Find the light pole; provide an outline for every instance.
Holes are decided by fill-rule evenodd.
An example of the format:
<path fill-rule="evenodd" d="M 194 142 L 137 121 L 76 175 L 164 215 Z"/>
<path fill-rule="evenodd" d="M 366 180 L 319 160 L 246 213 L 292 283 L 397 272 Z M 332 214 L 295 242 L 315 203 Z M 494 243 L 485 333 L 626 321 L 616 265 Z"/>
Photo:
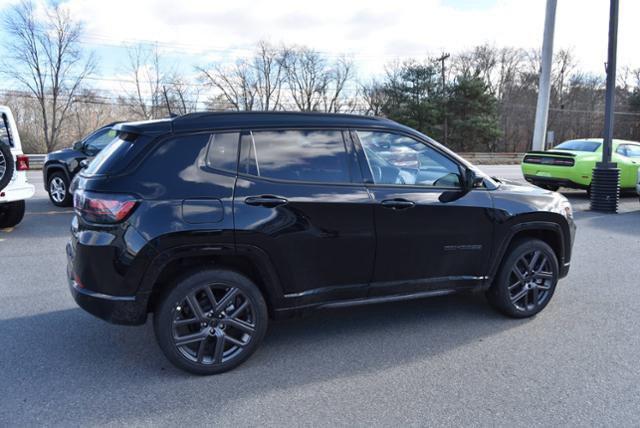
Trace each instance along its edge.
<path fill-rule="evenodd" d="M 450 57 L 450 53 L 444 53 L 436 60 L 441 62 L 441 70 L 442 92 L 442 99 L 443 121 L 443 143 L 446 147 L 448 143 L 448 127 L 447 110 L 446 87 L 446 82 L 445 61 Z"/>
<path fill-rule="evenodd" d="M 617 44 L 619 6 L 619 0 L 610 0 L 610 19 L 609 26 L 608 59 L 606 67 L 607 76 L 606 89 L 604 135 L 602 151 L 602 161 L 596 164 L 593 173 L 591 188 L 591 209 L 595 211 L 610 212 L 617 212 L 619 202 L 620 186 L 619 181 L 620 171 L 615 163 L 611 162 L 612 150 L 612 142 L 614 130 L 615 90 L 616 78 Z"/>
<path fill-rule="evenodd" d="M 551 87 L 551 72 L 553 57 L 553 48 L 557 0 L 547 0 L 544 33 L 542 49 L 541 67 L 539 83 L 539 89 L 532 146 L 532 150 L 543 151 L 545 148 L 545 143 L 547 127 L 550 95 Z"/>

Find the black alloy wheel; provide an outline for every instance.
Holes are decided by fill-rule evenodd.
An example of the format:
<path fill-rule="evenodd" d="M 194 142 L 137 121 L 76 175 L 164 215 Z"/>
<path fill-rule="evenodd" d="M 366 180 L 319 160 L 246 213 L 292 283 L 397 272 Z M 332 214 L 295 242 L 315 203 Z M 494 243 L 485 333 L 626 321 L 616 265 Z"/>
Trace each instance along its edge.
<path fill-rule="evenodd" d="M 545 242 L 535 239 L 530 239 L 519 243 L 512 247 L 505 260 L 493 284 L 487 294 L 490 303 L 499 310 L 507 315 L 519 318 L 533 316 L 542 310 L 549 302 L 555 290 L 559 274 L 557 258 L 553 250 Z"/>
<path fill-rule="evenodd" d="M 232 369 L 248 358 L 255 350 L 266 332 L 267 318 L 266 305 L 257 287 L 247 278 L 235 272 L 223 270 L 207 270 L 198 272 L 185 278 L 166 297 L 160 305 L 155 317 L 155 330 L 158 341 L 163 351 L 170 361 L 179 367 L 196 374 L 211 374 L 220 373 Z"/>

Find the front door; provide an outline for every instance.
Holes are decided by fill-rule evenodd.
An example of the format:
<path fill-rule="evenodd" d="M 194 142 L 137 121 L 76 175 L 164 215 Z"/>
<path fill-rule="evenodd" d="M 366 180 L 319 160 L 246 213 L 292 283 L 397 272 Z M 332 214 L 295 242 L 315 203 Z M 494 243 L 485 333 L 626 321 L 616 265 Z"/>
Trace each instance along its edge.
<path fill-rule="evenodd" d="M 371 182 L 367 187 L 372 197 L 377 237 L 376 260 L 370 294 L 395 294 L 479 285 L 486 273 L 493 231 L 493 223 L 491 218 L 492 202 L 488 191 L 480 189 L 462 192 L 462 169 L 458 163 L 428 143 L 404 135 L 387 132 L 357 131 L 354 136 L 360 142 L 362 150 L 361 158 L 367 167 L 363 172 Z"/>

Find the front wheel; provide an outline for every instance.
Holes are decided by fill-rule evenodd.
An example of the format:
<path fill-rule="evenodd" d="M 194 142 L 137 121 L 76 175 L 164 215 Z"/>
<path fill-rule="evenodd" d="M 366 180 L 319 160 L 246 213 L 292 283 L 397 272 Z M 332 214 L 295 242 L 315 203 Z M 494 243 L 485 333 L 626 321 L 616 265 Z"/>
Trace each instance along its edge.
<path fill-rule="evenodd" d="M 51 202 L 58 207 L 66 207 L 71 205 L 72 201 L 72 196 L 69 192 L 69 183 L 64 173 L 60 172 L 55 172 L 50 176 L 47 189 Z"/>
<path fill-rule="evenodd" d="M 557 258 L 552 248 L 543 241 L 536 239 L 528 239 L 511 246 L 497 276 L 487 293 L 488 301 L 498 310 L 506 315 L 517 318 L 531 317 L 544 309 L 551 299 L 555 290 L 559 275 L 559 270 Z"/>
<path fill-rule="evenodd" d="M 261 293 L 255 284 L 246 277 L 236 272 L 219 269 L 209 269 L 194 273 L 179 281 L 175 288 L 168 293 L 158 306 L 154 315 L 154 327 L 157 340 L 166 357 L 176 366 L 194 374 L 208 375 L 220 373 L 233 369 L 247 359 L 255 351 L 262 340 L 266 331 L 268 320 L 267 308 Z"/>

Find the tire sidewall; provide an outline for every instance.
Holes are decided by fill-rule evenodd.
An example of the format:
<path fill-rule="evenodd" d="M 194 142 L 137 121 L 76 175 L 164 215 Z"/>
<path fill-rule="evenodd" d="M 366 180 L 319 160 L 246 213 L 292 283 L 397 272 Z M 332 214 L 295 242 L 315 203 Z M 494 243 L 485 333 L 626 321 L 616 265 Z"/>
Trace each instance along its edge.
<path fill-rule="evenodd" d="M 176 366 L 194 374 L 205 375 L 217 374 L 231 370 L 246 361 L 255 351 L 263 339 L 267 329 L 268 321 L 268 313 L 266 304 L 260 291 L 255 284 L 245 276 L 233 271 L 220 269 L 207 269 L 190 274 L 176 281 L 176 286 L 165 294 L 155 309 L 154 316 L 154 329 L 158 343 L 166 357 Z M 172 322 L 173 308 L 184 299 L 189 292 L 206 284 L 213 283 L 224 284 L 240 289 L 251 302 L 255 311 L 256 321 L 256 328 L 250 342 L 241 354 L 230 361 L 215 365 L 198 364 L 186 359 L 178 350 L 173 341 L 173 327 Z"/>
<path fill-rule="evenodd" d="M 70 206 L 71 202 L 71 195 L 69 191 L 69 181 L 63 173 L 59 172 L 54 172 L 49 178 L 47 185 L 47 192 L 49 196 L 51 202 L 55 205 L 59 207 L 66 207 Z M 56 202 L 53 198 L 51 192 L 51 182 L 56 178 L 60 178 L 63 180 L 65 187 L 65 195 L 64 199 L 60 202 Z"/>
<path fill-rule="evenodd" d="M 529 239 L 520 241 L 511 246 L 507 255 L 494 282 L 488 292 L 487 296 L 491 304 L 506 315 L 517 318 L 524 318 L 533 316 L 542 311 L 549 303 L 553 297 L 559 278 L 559 266 L 556 255 L 552 248 L 543 241 L 536 239 Z M 524 311 L 518 309 L 512 304 L 508 289 L 508 283 L 512 268 L 515 262 L 525 254 L 536 250 L 542 251 L 548 257 L 554 277 L 549 292 L 549 297 L 541 304 L 530 310 Z"/>
<path fill-rule="evenodd" d="M 21 222 L 24 217 L 26 205 L 24 200 L 20 200 L 12 202 L 0 204 L 0 229 L 2 229 L 16 226 Z"/>

